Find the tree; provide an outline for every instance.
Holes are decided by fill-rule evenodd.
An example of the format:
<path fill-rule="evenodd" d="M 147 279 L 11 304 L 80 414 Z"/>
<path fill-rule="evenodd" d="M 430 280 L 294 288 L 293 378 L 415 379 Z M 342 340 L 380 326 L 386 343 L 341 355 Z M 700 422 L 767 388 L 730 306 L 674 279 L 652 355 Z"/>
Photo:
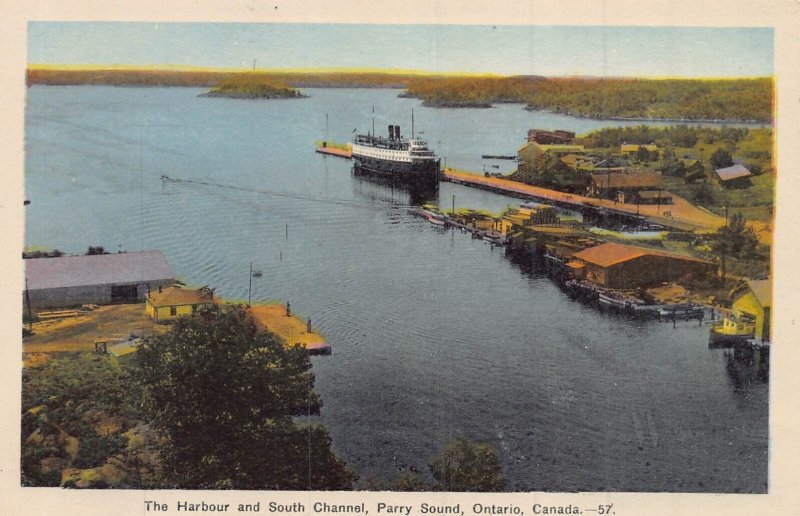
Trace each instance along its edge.
<path fill-rule="evenodd" d="M 297 426 L 292 417 L 319 415 L 321 401 L 312 388 L 314 380 L 307 351 L 300 347 L 285 347 L 271 334 L 258 331 L 242 307 L 212 307 L 200 309 L 190 317 L 179 319 L 168 333 L 146 339 L 139 349 L 140 377 L 147 394 L 146 403 L 155 423 L 170 439 L 161 452 L 166 477 L 175 487 L 190 488 L 272 489 L 350 489 L 355 477 L 330 450 L 330 439 L 325 429 L 315 424 Z"/>
<path fill-rule="evenodd" d="M 758 240 L 752 227 L 747 226 L 747 221 L 741 213 L 737 212 L 730 217 L 728 224 L 720 228 L 715 234 L 714 239 L 713 248 L 719 253 L 728 257 L 741 258 L 753 258 L 757 248 Z"/>
<path fill-rule="evenodd" d="M 730 153 L 726 150 L 722 148 L 719 148 L 711 155 L 710 160 L 711 164 L 714 169 L 717 169 L 729 167 L 733 165 L 733 161 Z"/>
<path fill-rule="evenodd" d="M 714 203 L 714 196 L 712 188 L 707 182 L 703 182 L 696 188 L 693 194 L 693 200 L 698 204 L 704 205 L 708 206 Z"/>
<path fill-rule="evenodd" d="M 104 248 L 103 246 L 90 246 L 87 251 L 85 255 L 99 255 L 108 254 L 108 253 Z"/>
<path fill-rule="evenodd" d="M 465 438 L 459 437 L 447 445 L 431 459 L 429 467 L 436 482 L 435 488 L 444 491 L 472 491 L 491 492 L 503 490 L 504 485 L 499 460 L 496 452 L 490 445 L 472 442 Z"/>

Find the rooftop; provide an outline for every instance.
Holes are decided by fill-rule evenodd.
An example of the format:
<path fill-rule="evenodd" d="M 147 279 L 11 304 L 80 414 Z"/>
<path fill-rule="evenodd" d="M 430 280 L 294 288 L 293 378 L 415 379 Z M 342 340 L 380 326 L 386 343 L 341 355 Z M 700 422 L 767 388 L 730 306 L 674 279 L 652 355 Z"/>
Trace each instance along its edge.
<path fill-rule="evenodd" d="M 662 184 L 662 180 L 660 175 L 652 172 L 636 172 L 632 173 L 620 173 L 598 174 L 591 174 L 592 180 L 599 188 L 633 188 L 637 187 L 642 188 L 659 188 Z"/>
<path fill-rule="evenodd" d="M 701 263 L 711 263 L 700 259 L 689 256 L 655 249 L 632 246 L 610 242 L 608 242 L 597 246 L 589 248 L 574 254 L 573 257 L 583 262 L 590 263 L 603 267 L 608 267 L 644 256 L 662 256 L 680 260 L 691 261 Z"/>
<path fill-rule="evenodd" d="M 54 258 L 37 258 L 24 260 L 27 289 L 32 290 L 108 284 L 140 284 L 157 281 L 174 281 L 174 275 L 161 251 L 151 250 L 152 251 L 130 252 L 98 255 L 66 256 Z"/>
<path fill-rule="evenodd" d="M 182 288 L 177 286 L 173 286 L 153 291 L 148 295 L 148 301 L 155 307 L 178 306 L 183 305 L 206 304 L 211 304 L 215 302 L 213 295 L 207 290 L 201 289 L 195 290 Z"/>
<path fill-rule="evenodd" d="M 747 281 L 747 285 L 762 307 L 771 307 L 772 290 L 771 279 L 767 279 L 765 280 L 751 280 Z"/>
<path fill-rule="evenodd" d="M 751 176 L 751 172 L 747 168 L 740 164 L 736 164 L 727 168 L 716 169 L 716 173 L 720 179 L 720 180 L 725 181 Z"/>

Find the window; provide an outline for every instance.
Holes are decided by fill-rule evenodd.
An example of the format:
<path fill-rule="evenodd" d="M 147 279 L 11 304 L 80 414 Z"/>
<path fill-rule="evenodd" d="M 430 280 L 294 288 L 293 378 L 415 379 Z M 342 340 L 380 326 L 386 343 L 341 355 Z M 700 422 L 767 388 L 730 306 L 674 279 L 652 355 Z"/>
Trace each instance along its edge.
<path fill-rule="evenodd" d="M 177 307 L 175 306 L 171 306 L 170 309 L 170 315 L 172 316 L 176 316 L 177 314 Z"/>

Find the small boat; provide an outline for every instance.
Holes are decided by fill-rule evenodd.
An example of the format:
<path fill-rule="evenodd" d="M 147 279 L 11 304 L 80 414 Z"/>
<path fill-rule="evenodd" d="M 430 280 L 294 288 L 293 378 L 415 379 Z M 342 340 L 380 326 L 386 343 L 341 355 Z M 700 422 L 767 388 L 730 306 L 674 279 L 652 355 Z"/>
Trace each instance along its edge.
<path fill-rule="evenodd" d="M 419 213 L 431 223 L 435 225 L 442 226 L 446 225 L 447 219 L 438 209 L 435 205 L 430 204 L 426 204 L 420 208 Z"/>
<path fill-rule="evenodd" d="M 489 242 L 492 244 L 497 245 L 504 245 L 506 242 L 506 237 L 499 233 L 488 232 L 483 234 L 482 239 Z"/>

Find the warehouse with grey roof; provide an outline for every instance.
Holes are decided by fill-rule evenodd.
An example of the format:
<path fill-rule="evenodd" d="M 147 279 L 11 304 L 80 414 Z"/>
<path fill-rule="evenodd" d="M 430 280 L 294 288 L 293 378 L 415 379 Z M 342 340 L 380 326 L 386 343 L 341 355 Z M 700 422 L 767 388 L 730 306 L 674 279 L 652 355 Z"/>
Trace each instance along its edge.
<path fill-rule="evenodd" d="M 77 306 L 85 304 L 111 304 L 133 302 L 143 302 L 149 289 L 156 289 L 161 285 L 172 285 L 176 279 L 162 252 L 157 250 L 148 251 L 107 254 L 28 259 L 24 260 L 25 268 L 26 290 L 23 294 L 23 302 L 29 302 L 33 309 L 54 308 Z"/>

